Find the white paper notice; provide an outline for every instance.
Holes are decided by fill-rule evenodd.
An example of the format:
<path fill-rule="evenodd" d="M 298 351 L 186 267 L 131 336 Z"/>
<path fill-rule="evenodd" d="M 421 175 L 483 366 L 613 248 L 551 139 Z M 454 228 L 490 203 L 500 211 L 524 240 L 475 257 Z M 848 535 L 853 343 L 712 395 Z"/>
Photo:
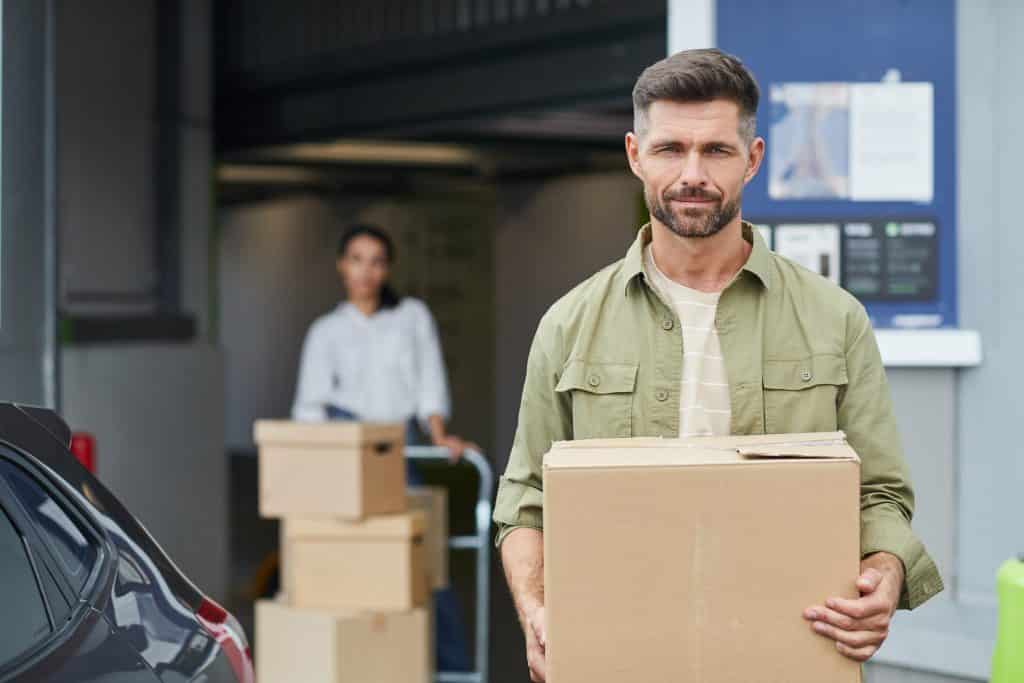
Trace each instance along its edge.
<path fill-rule="evenodd" d="M 774 251 L 804 267 L 823 276 L 838 285 L 840 274 L 840 229 L 838 224 L 828 223 L 824 224 L 779 224 L 774 229 Z"/>
<path fill-rule="evenodd" d="M 855 201 L 906 201 L 929 202 L 933 199 L 934 122 L 933 105 L 933 87 L 931 83 L 891 83 L 871 84 L 859 83 L 850 85 L 850 198 Z"/>

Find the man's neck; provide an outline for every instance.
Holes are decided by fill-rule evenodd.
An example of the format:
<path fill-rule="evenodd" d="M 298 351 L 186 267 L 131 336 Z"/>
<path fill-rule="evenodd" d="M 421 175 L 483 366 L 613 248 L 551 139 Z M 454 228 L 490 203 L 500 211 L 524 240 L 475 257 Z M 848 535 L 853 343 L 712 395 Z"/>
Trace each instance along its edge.
<path fill-rule="evenodd" d="M 741 217 L 737 216 L 732 222 L 715 235 L 708 237 L 680 237 L 656 220 L 652 218 L 652 246 L 654 258 L 659 270 L 671 280 L 689 288 L 705 292 L 720 292 L 726 287 L 746 262 L 753 247 L 743 238 Z"/>

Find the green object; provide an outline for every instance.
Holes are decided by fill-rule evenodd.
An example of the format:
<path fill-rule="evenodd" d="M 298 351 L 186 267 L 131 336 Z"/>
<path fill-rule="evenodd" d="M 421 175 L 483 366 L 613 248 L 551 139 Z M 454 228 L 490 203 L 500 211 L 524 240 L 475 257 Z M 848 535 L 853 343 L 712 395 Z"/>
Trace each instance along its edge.
<path fill-rule="evenodd" d="M 906 568 L 906 584 L 899 606 L 912 609 L 942 590 L 943 583 L 931 558 L 911 530 L 913 495 L 899 439 L 884 368 L 865 307 L 841 288 L 769 251 L 756 227 L 743 223 L 744 237 L 753 247 L 745 265 L 721 295 L 715 323 L 728 376 L 732 435 L 844 431 L 862 461 L 861 512 L 861 550 L 864 555 L 884 550 L 900 558 Z M 495 506 L 499 544 L 513 527 L 543 527 L 542 458 L 555 440 L 680 435 L 680 385 L 684 355 L 678 317 L 645 279 L 642 251 L 651 238 L 650 227 L 643 228 L 624 259 L 604 269 L 557 301 L 540 321 L 529 355 L 517 432 Z"/>
<path fill-rule="evenodd" d="M 1019 683 L 1024 680 L 1024 555 L 1021 559 L 1009 560 L 1002 565 L 997 576 L 997 589 L 999 601 L 999 622 L 996 646 L 993 657 L 991 683 Z"/>

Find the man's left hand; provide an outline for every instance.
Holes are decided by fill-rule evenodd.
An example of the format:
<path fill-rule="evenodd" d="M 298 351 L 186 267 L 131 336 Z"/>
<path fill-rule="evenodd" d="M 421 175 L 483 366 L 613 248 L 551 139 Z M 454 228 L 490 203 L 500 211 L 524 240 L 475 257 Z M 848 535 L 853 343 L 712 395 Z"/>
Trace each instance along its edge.
<path fill-rule="evenodd" d="M 816 633 L 834 640 L 840 653 L 856 661 L 865 662 L 875 654 L 887 637 L 892 617 L 898 606 L 904 579 L 904 569 L 901 561 L 892 554 L 881 552 L 865 557 L 861 563 L 861 574 L 857 582 L 857 587 L 861 595 L 859 599 L 829 598 L 824 605 L 811 607 L 804 611 L 804 618 L 808 620 Z"/>

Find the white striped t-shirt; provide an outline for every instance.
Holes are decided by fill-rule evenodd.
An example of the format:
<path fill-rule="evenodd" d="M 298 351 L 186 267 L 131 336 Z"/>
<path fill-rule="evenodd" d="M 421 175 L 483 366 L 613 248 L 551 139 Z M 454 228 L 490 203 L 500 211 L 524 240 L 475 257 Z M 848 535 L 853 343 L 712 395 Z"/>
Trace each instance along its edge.
<path fill-rule="evenodd" d="M 715 323 L 716 311 L 720 296 L 719 292 L 708 293 L 689 288 L 671 280 L 659 270 L 654 260 L 651 244 L 645 248 L 645 265 L 648 274 L 656 289 L 675 312 L 680 322 L 683 344 L 683 357 L 680 393 L 680 437 L 707 435 L 723 436 L 730 434 L 731 405 L 726 371 Z"/>

